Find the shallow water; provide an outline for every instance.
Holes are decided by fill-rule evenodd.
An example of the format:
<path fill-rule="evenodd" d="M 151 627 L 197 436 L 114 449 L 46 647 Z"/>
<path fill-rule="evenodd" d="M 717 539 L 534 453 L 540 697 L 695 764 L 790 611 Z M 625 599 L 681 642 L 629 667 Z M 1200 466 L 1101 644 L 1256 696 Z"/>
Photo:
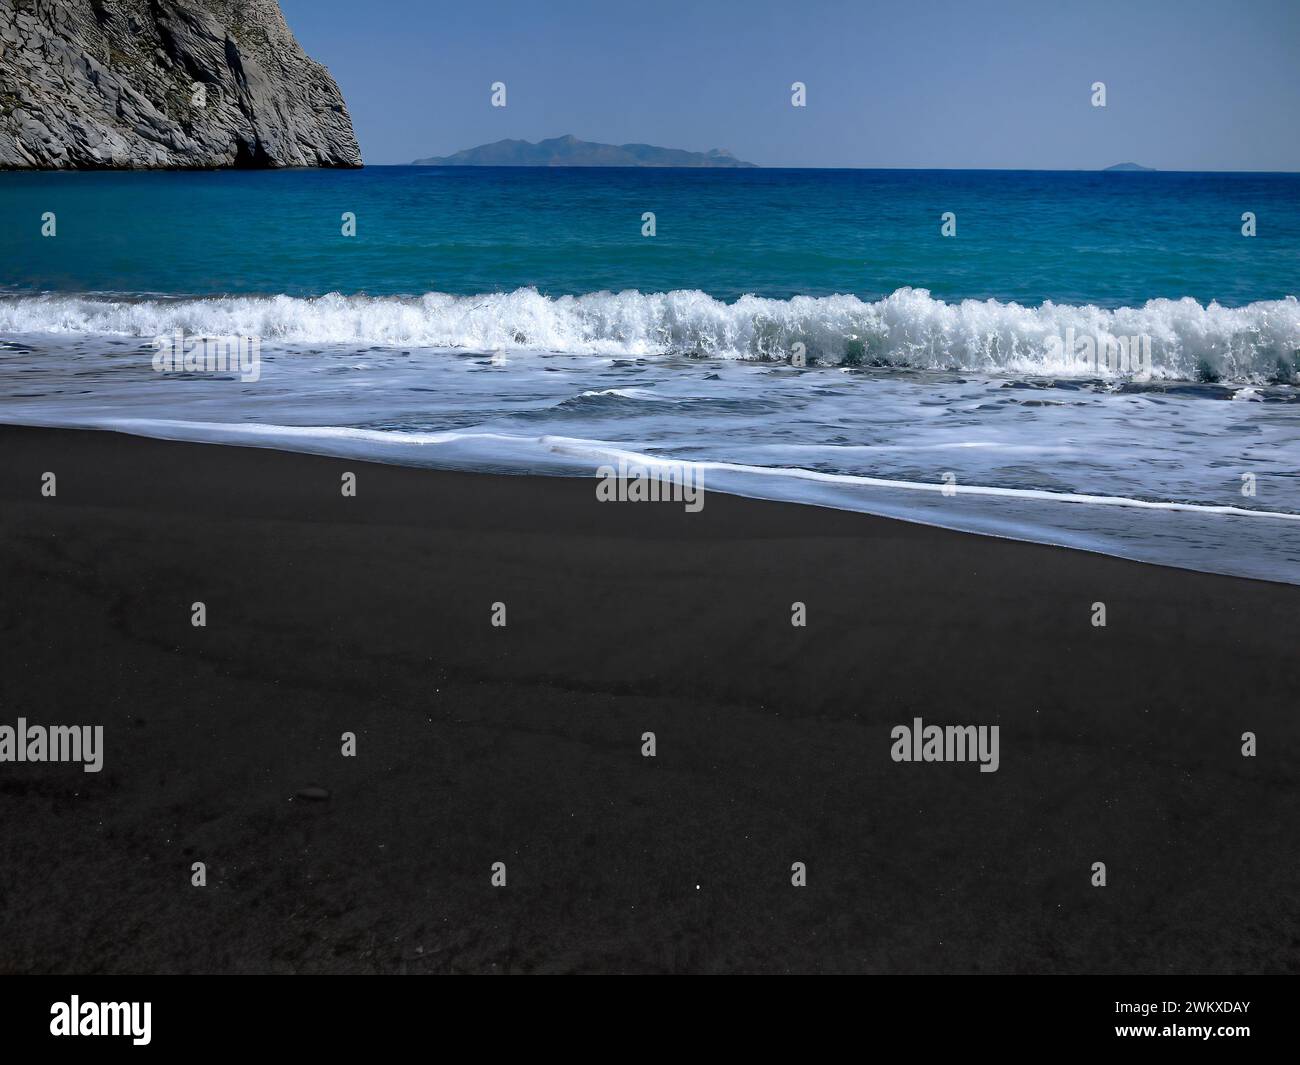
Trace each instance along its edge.
<path fill-rule="evenodd" d="M 263 346 L 257 382 L 243 382 L 237 374 L 155 373 L 152 348 L 121 337 L 81 337 L 0 347 L 2 419 L 29 424 L 97 426 L 168 438 L 242 443 L 446 468 L 589 475 L 616 461 L 702 463 L 705 488 L 852 509 L 1205 570 L 1300 583 L 1300 388 L 1187 385 L 835 368 L 797 369 L 783 364 L 665 357 L 624 358 L 515 351 L 498 354 L 422 349 Z M 1243 494 L 1243 474 L 1252 475 L 1254 495 Z"/>

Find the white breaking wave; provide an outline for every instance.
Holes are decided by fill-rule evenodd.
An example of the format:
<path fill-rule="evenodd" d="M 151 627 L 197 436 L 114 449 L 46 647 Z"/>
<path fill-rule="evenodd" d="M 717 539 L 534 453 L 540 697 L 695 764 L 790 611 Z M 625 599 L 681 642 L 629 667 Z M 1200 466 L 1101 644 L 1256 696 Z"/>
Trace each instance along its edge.
<path fill-rule="evenodd" d="M 1089 338 L 1099 347 L 1131 337 L 1150 337 L 1152 377 L 1177 380 L 1219 379 L 1245 383 L 1294 380 L 1300 365 L 1300 304 L 1294 296 L 1235 308 L 1184 300 L 1153 299 L 1140 307 L 1107 308 L 1047 303 L 1035 308 L 992 300 L 942 301 L 923 289 L 904 288 L 874 303 L 848 295 L 778 299 L 745 296 L 730 304 L 694 290 L 649 294 L 632 291 L 553 297 L 529 289 L 465 297 L 433 292 L 417 298 L 328 295 L 311 299 L 286 296 L 189 299 L 116 299 L 100 296 L 13 296 L 0 299 L 0 333 L 112 334 L 148 338 L 181 330 L 191 334 L 256 336 L 269 343 L 368 345 L 478 350 L 525 349 L 611 356 L 687 354 L 739 359 L 785 359 L 803 343 L 808 359 L 821 364 L 854 364 L 1065 376 L 1097 376 L 1097 366 L 1063 349 L 1066 335 Z"/>

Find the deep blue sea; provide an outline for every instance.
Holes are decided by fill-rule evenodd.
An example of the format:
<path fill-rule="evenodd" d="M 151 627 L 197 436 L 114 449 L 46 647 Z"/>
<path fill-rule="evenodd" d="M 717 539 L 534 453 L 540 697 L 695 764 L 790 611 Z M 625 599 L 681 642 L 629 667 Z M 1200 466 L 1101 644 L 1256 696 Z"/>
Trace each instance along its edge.
<path fill-rule="evenodd" d="M 859 510 L 1199 569 L 1300 582 L 1300 175 L 1043 172 L 521 169 L 374 167 L 359 171 L 0 174 L 0 419 L 16 423 L 86 425 L 168 437 L 247 443 L 442 467 L 588 475 L 612 458 L 696 463 L 710 489 Z M 260 353 L 256 376 L 199 369 L 158 372 L 155 337 L 253 337 Z"/>

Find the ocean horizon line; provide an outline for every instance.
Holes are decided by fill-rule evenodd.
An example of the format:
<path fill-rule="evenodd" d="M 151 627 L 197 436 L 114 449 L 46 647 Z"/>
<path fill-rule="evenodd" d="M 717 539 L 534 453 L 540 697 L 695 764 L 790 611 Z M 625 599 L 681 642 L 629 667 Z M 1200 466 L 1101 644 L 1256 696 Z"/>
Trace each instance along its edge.
<path fill-rule="evenodd" d="M 461 171 L 490 170 L 643 171 L 647 170 L 666 171 L 749 173 L 756 171 L 790 171 L 950 173 L 1056 173 L 1069 174 L 1092 173 L 1128 174 L 1245 175 L 1272 175 L 1287 176 L 1300 174 L 1300 170 L 1267 170 L 1245 169 L 1234 170 L 1145 167 L 1141 170 L 1115 170 L 1113 166 L 1064 168 L 1006 167 L 984 167 L 856 166 L 780 165 L 756 163 L 751 167 L 717 167 L 657 165 L 625 166 L 542 164 L 458 164 L 374 163 L 368 162 L 355 170 L 375 169 L 454 170 Z M 330 168 L 275 168 L 275 171 L 312 169 L 321 170 Z"/>

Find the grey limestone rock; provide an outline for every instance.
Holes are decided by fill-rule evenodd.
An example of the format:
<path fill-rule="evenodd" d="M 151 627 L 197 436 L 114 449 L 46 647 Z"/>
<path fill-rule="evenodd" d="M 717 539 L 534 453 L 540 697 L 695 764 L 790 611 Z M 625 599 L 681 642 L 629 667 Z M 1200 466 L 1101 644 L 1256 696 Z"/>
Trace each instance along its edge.
<path fill-rule="evenodd" d="M 286 23 L 276 0 L 0 0 L 0 169 L 290 167 L 359 167 L 361 157 L 345 102 L 328 70 L 305 55 Z"/>

